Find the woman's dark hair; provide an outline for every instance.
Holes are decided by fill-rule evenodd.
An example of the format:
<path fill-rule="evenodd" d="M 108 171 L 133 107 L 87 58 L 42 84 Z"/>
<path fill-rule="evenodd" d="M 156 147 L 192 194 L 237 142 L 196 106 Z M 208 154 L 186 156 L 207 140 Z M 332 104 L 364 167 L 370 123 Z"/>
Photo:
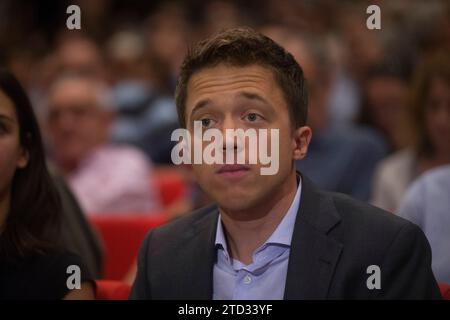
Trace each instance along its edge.
<path fill-rule="evenodd" d="M 42 254 L 55 247 L 60 225 L 61 205 L 58 194 L 47 167 L 44 148 L 37 120 L 26 92 L 15 77 L 9 71 L 0 68 L 0 91 L 10 98 L 14 105 L 18 121 L 20 144 L 27 151 L 29 159 L 26 168 L 17 169 L 13 177 L 11 189 L 11 204 L 3 231 L 0 235 L 0 258 L 9 259 L 23 258 L 35 254 Z"/>
<path fill-rule="evenodd" d="M 410 136 L 413 137 L 413 145 L 420 156 L 421 155 L 429 156 L 434 154 L 435 148 L 427 131 L 425 118 L 426 120 L 427 103 L 434 80 L 439 79 L 443 81 L 448 85 L 450 84 L 450 51 L 445 49 L 426 55 L 416 71 L 413 83 L 411 98 L 411 107 L 409 110 L 406 126 L 409 131 Z"/>

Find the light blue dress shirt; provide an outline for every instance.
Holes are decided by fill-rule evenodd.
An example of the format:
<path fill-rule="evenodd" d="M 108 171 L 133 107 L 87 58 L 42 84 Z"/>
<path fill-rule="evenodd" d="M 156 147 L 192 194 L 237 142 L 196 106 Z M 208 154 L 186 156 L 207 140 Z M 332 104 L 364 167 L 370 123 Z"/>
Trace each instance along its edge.
<path fill-rule="evenodd" d="M 432 251 L 432 268 L 437 281 L 442 282 L 450 283 L 450 165 L 446 165 L 426 172 L 421 177 L 416 180 L 408 190 L 400 206 L 398 213 L 401 217 L 405 218 L 416 224 L 422 229 L 430 244 Z"/>
<path fill-rule="evenodd" d="M 237 260 L 231 259 L 228 253 L 228 250 L 220 215 L 218 220 L 215 244 L 217 249 L 217 260 L 214 266 L 213 275 L 213 299 L 218 300 L 274 300 L 283 299 L 284 295 L 288 264 L 292 237 L 296 218 L 300 202 L 301 194 L 301 178 L 293 201 L 286 214 L 276 229 L 266 242 L 253 252 L 252 264 L 246 265 Z"/>

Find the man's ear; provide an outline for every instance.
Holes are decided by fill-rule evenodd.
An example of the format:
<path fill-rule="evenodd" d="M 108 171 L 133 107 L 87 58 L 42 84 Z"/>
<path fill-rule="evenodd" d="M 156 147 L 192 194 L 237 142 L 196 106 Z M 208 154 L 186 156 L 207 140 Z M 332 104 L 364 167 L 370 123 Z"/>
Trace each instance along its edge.
<path fill-rule="evenodd" d="M 295 129 L 295 130 L 293 134 L 293 159 L 296 160 L 301 160 L 306 156 L 308 149 L 309 144 L 311 140 L 312 135 L 312 131 L 310 127 L 306 126 L 305 126 Z"/>
<path fill-rule="evenodd" d="M 19 157 L 17 161 L 17 167 L 21 169 L 25 168 L 28 164 L 29 160 L 29 152 L 26 148 L 22 147 L 21 148 Z"/>

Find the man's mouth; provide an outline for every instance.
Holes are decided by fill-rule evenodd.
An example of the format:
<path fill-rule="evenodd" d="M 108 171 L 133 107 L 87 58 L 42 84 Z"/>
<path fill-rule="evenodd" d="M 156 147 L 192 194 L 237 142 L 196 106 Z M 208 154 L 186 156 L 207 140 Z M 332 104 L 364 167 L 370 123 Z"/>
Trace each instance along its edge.
<path fill-rule="evenodd" d="M 234 164 L 232 165 L 224 165 L 219 168 L 216 172 L 218 174 L 223 177 L 230 178 L 240 178 L 246 175 L 250 171 L 250 167 L 245 165 Z"/>

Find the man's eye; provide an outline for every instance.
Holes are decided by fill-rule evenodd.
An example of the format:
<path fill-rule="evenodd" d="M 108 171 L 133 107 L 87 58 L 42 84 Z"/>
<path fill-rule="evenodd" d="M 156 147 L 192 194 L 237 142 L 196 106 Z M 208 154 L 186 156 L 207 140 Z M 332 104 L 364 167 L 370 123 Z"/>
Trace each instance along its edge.
<path fill-rule="evenodd" d="M 253 122 L 257 121 L 260 116 L 258 114 L 254 113 L 249 113 L 246 117 L 248 121 Z"/>
<path fill-rule="evenodd" d="M 207 126 L 208 128 L 211 123 L 211 119 L 205 118 L 206 119 L 201 119 L 202 125 L 202 127 L 206 128 Z"/>

